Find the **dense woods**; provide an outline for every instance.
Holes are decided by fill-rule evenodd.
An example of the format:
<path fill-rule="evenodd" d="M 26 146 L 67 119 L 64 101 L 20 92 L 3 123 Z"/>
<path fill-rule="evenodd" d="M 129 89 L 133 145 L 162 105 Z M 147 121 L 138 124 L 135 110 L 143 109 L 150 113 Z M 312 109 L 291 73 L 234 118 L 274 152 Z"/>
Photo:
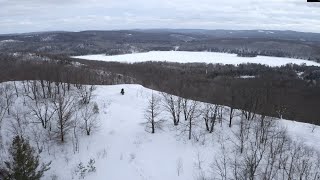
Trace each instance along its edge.
<path fill-rule="evenodd" d="M 195 63 L 188 63 L 184 64 L 161 62 L 151 62 L 128 64 L 113 62 L 104 62 L 73 59 L 63 56 L 41 55 L 15 56 L 2 54 L 1 59 L 2 63 L 1 67 L 0 76 L 0 81 L 25 80 L 47 80 L 51 82 L 63 82 L 77 84 L 104 84 L 137 83 L 153 89 L 196 100 L 229 106 L 239 109 L 249 109 L 258 113 L 300 121 L 318 124 L 319 112 L 313 109 L 319 105 L 320 99 L 319 87 L 320 71 L 318 67 L 313 67 L 293 65 L 272 68 L 267 66 L 254 64 L 242 64 L 238 66 L 213 64 Z M 48 60 L 33 60 L 38 58 Z M 247 76 L 255 78 L 246 78 Z"/>

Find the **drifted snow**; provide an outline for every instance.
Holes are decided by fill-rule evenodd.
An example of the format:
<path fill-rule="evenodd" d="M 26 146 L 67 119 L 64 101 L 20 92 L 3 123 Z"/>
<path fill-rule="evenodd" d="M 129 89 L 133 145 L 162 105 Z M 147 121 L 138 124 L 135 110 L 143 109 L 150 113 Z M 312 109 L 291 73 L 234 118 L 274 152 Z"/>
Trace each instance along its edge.
<path fill-rule="evenodd" d="M 212 52 L 198 52 L 176 51 L 149 51 L 151 52 L 119 55 L 109 56 L 102 54 L 94 55 L 76 56 L 73 58 L 77 58 L 90 60 L 109 61 L 113 61 L 127 63 L 141 62 L 150 61 L 163 61 L 185 63 L 192 63 L 196 62 L 211 63 L 229 64 L 238 65 L 244 63 L 251 63 L 262 64 L 272 66 L 281 66 L 290 63 L 299 65 L 304 63 L 308 66 L 320 66 L 320 64 L 312 61 L 291 58 L 271 57 L 266 56 L 248 57 L 239 57 L 235 54 L 220 53 Z"/>

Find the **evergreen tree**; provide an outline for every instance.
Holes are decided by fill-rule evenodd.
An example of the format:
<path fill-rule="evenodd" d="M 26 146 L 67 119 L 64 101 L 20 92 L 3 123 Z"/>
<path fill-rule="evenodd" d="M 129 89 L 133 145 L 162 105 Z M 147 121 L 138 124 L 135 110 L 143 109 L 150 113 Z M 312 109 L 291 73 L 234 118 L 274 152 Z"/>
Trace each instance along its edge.
<path fill-rule="evenodd" d="M 40 168 L 39 157 L 39 156 L 35 154 L 34 150 L 25 139 L 19 136 L 16 136 L 13 140 L 12 144 L 9 150 L 10 157 L 10 161 L 5 162 L 6 168 L 7 173 L 4 179 L 7 180 L 39 180 L 43 176 L 44 172 L 50 169 L 49 167 L 51 163 L 43 164 L 42 164 Z"/>

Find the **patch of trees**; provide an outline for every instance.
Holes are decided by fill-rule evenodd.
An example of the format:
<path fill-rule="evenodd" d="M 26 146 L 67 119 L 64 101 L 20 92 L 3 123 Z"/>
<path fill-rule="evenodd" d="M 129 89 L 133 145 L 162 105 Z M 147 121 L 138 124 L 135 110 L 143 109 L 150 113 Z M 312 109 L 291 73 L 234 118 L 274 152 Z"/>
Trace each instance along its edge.
<path fill-rule="evenodd" d="M 30 56 L 29 54 L 14 55 L 12 54 L 2 53 L 4 54 L 0 54 L 0 59 L 1 63 L 0 68 L 0 82 L 10 81 L 35 80 L 39 80 L 41 81 L 46 80 L 52 82 L 63 82 L 77 84 L 105 84 L 128 83 L 132 83 L 133 79 L 129 77 L 117 73 L 113 73 L 109 71 L 105 71 L 93 68 L 73 61 L 69 58 L 64 56 L 54 55 L 34 54 Z"/>
<path fill-rule="evenodd" d="M 45 171 L 47 171 L 50 164 L 46 164 L 40 165 L 39 154 L 43 153 L 54 154 L 56 150 L 53 145 L 68 142 L 72 145 L 72 151 L 75 153 L 79 152 L 80 137 L 85 135 L 89 136 L 96 132 L 100 126 L 99 113 L 99 106 L 94 100 L 95 95 L 94 92 L 96 89 L 94 85 L 90 85 L 74 84 L 62 82 L 54 82 L 46 80 L 27 80 L 18 82 L 4 82 L 0 84 L 0 131 L 3 131 L 2 126 L 6 127 L 8 137 L 13 137 L 12 145 L 8 150 L 10 157 L 3 157 L 0 162 L 0 179 L 40 179 Z M 0 135 L 0 150 L 5 152 L 7 147 Z"/>
<path fill-rule="evenodd" d="M 303 179 L 316 179 L 320 178 L 319 170 L 320 157 L 317 150 L 310 148 L 291 140 L 286 133 L 286 129 L 279 128 L 274 119 L 263 116 L 257 116 L 254 121 L 245 119 L 245 117 L 241 115 L 239 126 L 232 137 L 232 143 L 223 138 L 220 141 L 221 152 L 216 157 L 214 161 L 211 165 L 212 172 L 219 175 L 219 179 Z"/>
<path fill-rule="evenodd" d="M 215 158 L 210 164 L 208 169 L 204 168 L 205 160 L 201 159 L 201 153 L 198 152 L 195 164 L 195 170 L 199 171 L 198 179 L 208 179 L 217 178 L 225 180 L 230 179 L 250 180 L 259 179 L 320 179 L 319 171 L 320 157 L 318 150 L 309 147 L 299 142 L 293 140 L 288 136 L 285 128 L 278 124 L 275 118 L 257 114 L 257 110 L 261 108 L 265 102 L 257 95 L 245 100 L 245 104 L 249 107 L 247 110 L 234 109 L 219 105 L 202 103 L 164 93 L 160 93 L 162 101 L 151 101 L 155 98 L 152 93 L 146 113 L 150 115 L 152 114 L 153 107 L 157 107 L 158 112 L 167 113 L 168 122 L 174 127 L 178 136 L 196 142 L 203 144 L 207 143 L 207 139 L 215 130 L 218 137 L 217 143 L 220 145 L 220 150 L 211 155 Z M 180 175 L 182 166 L 181 159 L 177 163 L 177 174 Z M 226 133 L 218 135 L 222 131 L 228 131 L 231 133 Z M 146 116 L 149 123 L 152 116 Z M 235 121 L 230 121 L 232 117 Z"/>
<path fill-rule="evenodd" d="M 239 57 L 257 57 L 258 56 L 257 53 L 253 52 L 238 52 L 237 55 Z"/>
<path fill-rule="evenodd" d="M 8 132 L 8 136 L 30 139 L 37 153 L 45 152 L 49 154 L 54 153 L 56 149 L 52 148 L 52 144 L 60 143 L 71 142 L 74 153 L 79 152 L 79 137 L 83 135 L 89 136 L 98 130 L 100 123 L 98 116 L 99 112 L 98 104 L 94 102 L 94 96 L 95 86 L 91 85 L 72 84 L 63 82 L 39 81 L 35 80 L 27 81 L 17 82 L 6 82 L 0 84 L 0 112 L 1 114 L 0 129 L 4 124 Z M 2 151 L 6 147 L 0 135 L 0 148 Z M 8 94 L 3 97 L 2 94 Z"/>

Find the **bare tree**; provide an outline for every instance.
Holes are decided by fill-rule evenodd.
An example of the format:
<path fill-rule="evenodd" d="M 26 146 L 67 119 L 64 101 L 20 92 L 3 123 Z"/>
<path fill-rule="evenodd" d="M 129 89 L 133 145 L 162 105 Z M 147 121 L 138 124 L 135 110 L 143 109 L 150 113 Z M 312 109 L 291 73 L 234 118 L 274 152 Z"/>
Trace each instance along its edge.
<path fill-rule="evenodd" d="M 9 129 L 11 133 L 15 136 L 24 136 L 26 131 L 29 124 L 27 117 L 28 112 L 25 112 L 19 109 L 14 109 L 16 110 L 13 110 L 10 116 L 10 129 Z"/>
<path fill-rule="evenodd" d="M 15 91 L 16 97 L 19 97 L 19 94 L 17 86 L 15 81 L 13 81 L 13 83 Z"/>
<path fill-rule="evenodd" d="M 11 83 L 6 83 L 3 87 L 3 94 L 5 98 L 6 107 L 8 115 L 10 114 L 10 108 L 14 102 L 14 91 L 13 87 Z"/>
<path fill-rule="evenodd" d="M 72 142 L 74 155 L 77 151 L 78 153 L 80 149 L 79 150 L 80 143 L 79 138 L 80 132 L 79 132 L 80 130 L 79 125 L 80 127 L 80 122 L 76 120 L 72 121 L 72 132 L 73 130 L 72 135 Z M 78 116 L 77 113 L 76 116 Z M 78 119 L 78 117 L 75 118 Z"/>
<path fill-rule="evenodd" d="M 42 98 L 40 89 L 40 85 L 39 85 L 38 81 L 34 80 L 35 81 L 27 81 L 25 84 L 27 88 L 25 91 L 26 93 L 25 95 L 30 99 L 36 101 L 38 101 L 38 99 Z"/>
<path fill-rule="evenodd" d="M 78 90 L 77 91 L 78 94 L 81 100 L 80 99 L 80 103 L 85 104 L 89 104 L 94 96 L 93 92 L 96 90 L 96 86 L 92 85 L 91 86 L 83 85 L 78 85 L 76 86 Z"/>
<path fill-rule="evenodd" d="M 228 174 L 228 169 L 227 171 L 229 164 L 228 165 L 229 161 L 228 156 L 229 154 L 226 152 L 228 151 L 225 146 L 224 141 L 224 140 L 219 139 L 220 149 L 221 149 L 221 153 L 218 157 L 220 158 L 215 158 L 214 162 L 210 165 L 211 168 L 213 173 L 219 175 L 221 180 L 227 180 Z"/>
<path fill-rule="evenodd" d="M 75 112 L 75 98 L 73 95 L 69 94 L 64 95 L 62 94 L 58 94 L 56 98 L 54 100 L 54 102 L 53 102 L 57 117 L 57 121 L 56 125 L 57 129 L 57 133 L 60 138 L 61 142 L 63 142 L 65 141 L 65 137 L 69 130 L 71 129 L 72 125 L 72 118 Z"/>
<path fill-rule="evenodd" d="M 210 131 L 210 124 L 209 126 L 211 116 L 212 108 L 213 105 L 211 104 L 206 104 L 203 109 L 202 112 L 202 117 L 204 120 L 207 132 L 208 131 Z"/>
<path fill-rule="evenodd" d="M 81 116 L 82 121 L 83 119 L 83 123 L 80 127 L 84 130 L 85 130 L 87 136 L 88 135 L 89 136 L 93 130 L 98 128 L 99 124 L 97 117 L 99 113 L 99 109 L 97 104 L 95 103 L 88 103 L 90 104 L 86 104 L 80 109 L 79 109 Z"/>
<path fill-rule="evenodd" d="M 229 113 L 229 127 L 233 126 L 232 125 L 232 121 L 235 113 L 234 104 L 235 106 L 235 93 L 233 88 L 231 91 L 231 103 Z"/>
<path fill-rule="evenodd" d="M 153 91 L 152 94 L 149 100 L 148 101 L 148 105 L 145 111 L 145 117 L 147 121 L 147 125 L 146 127 L 148 132 L 150 128 L 151 129 L 151 133 L 155 133 L 155 131 L 156 127 L 161 128 L 161 124 L 162 120 L 158 118 L 161 112 L 160 102 L 160 98 L 154 95 Z"/>
<path fill-rule="evenodd" d="M 250 123 L 252 122 L 246 121 L 246 119 L 242 116 L 241 115 L 239 130 L 240 131 L 236 132 L 236 137 L 238 141 L 237 145 L 239 148 L 241 154 L 243 153 L 245 146 L 246 141 L 249 137 L 249 132 L 251 124 Z"/>
<path fill-rule="evenodd" d="M 212 133 L 214 129 L 214 127 L 216 123 L 217 118 L 221 119 L 222 122 L 222 107 L 219 105 L 206 104 L 203 110 L 202 111 L 202 116 L 205 122 L 206 128 L 206 130 L 210 133 Z"/>
<path fill-rule="evenodd" d="M 7 107 L 8 109 L 4 96 L 5 98 L 4 94 L 4 90 L 1 84 L 0 85 L 0 132 L 1 132 L 2 128 L 2 122 L 5 117 L 5 116 L 7 113 Z M 2 138 L 1 133 L 0 134 L 0 148 L 2 144 Z"/>
<path fill-rule="evenodd" d="M 320 158 L 319 154 L 315 154 L 315 150 L 309 149 L 300 144 L 293 142 L 288 147 L 288 153 L 284 153 L 281 157 L 280 167 L 282 171 L 283 175 L 286 179 L 319 179 L 320 177 L 318 163 L 319 165 L 319 158 Z"/>
<path fill-rule="evenodd" d="M 230 107 L 229 112 L 229 127 L 233 126 L 232 125 L 232 121 L 234 117 L 235 111 L 236 110 L 232 107 Z"/>
<path fill-rule="evenodd" d="M 52 102 L 51 103 L 49 99 L 43 99 L 41 100 L 36 100 L 32 101 L 29 103 L 29 107 L 36 120 L 37 121 L 32 121 L 36 123 L 41 123 L 42 127 L 46 130 L 48 126 L 57 109 L 54 108 Z"/>
<path fill-rule="evenodd" d="M 5 117 L 10 114 L 10 109 L 14 101 L 14 93 L 13 88 L 10 83 L 6 83 L 4 84 L 0 84 L 0 132 L 1 132 L 2 128 L 2 123 Z M 2 138 L 1 133 L 0 134 L 0 147 L 2 147 Z"/>
<path fill-rule="evenodd" d="M 193 127 L 195 124 L 195 122 L 194 122 L 197 117 L 201 115 L 197 112 L 198 104 L 198 102 L 197 101 L 184 99 L 182 108 L 183 106 L 184 117 L 186 120 L 186 122 L 183 128 L 182 133 L 187 131 L 188 133 L 188 139 L 191 140 L 192 136 L 192 131 Z"/>
<path fill-rule="evenodd" d="M 219 116 L 220 110 L 222 107 L 218 105 L 215 105 L 213 110 L 212 108 L 212 111 L 210 119 L 211 124 L 210 129 L 209 133 L 210 132 L 211 133 L 213 132 L 217 117 Z"/>
<path fill-rule="evenodd" d="M 163 99 L 164 99 L 164 103 L 163 104 L 166 111 L 171 114 L 172 119 L 175 126 L 177 126 L 179 124 L 180 120 L 180 116 L 182 109 L 182 98 L 178 97 L 175 97 L 172 95 L 164 93 L 162 93 Z"/>

